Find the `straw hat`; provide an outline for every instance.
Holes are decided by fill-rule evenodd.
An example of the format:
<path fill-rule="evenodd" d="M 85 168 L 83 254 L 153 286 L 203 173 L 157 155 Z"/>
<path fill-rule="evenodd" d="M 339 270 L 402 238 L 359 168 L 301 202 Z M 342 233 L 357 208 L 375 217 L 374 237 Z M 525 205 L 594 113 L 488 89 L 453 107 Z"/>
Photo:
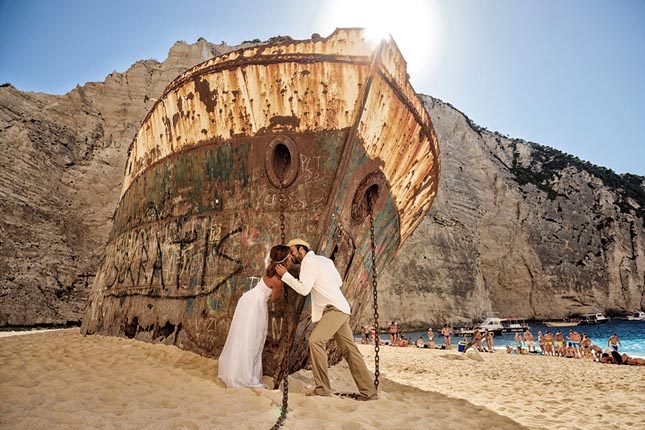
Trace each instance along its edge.
<path fill-rule="evenodd" d="M 287 246 L 291 247 L 292 246 L 299 246 L 297 245 L 308 247 L 306 248 L 311 249 L 309 243 L 304 240 L 299 238 L 294 238 L 296 239 L 293 239 L 287 243 Z"/>

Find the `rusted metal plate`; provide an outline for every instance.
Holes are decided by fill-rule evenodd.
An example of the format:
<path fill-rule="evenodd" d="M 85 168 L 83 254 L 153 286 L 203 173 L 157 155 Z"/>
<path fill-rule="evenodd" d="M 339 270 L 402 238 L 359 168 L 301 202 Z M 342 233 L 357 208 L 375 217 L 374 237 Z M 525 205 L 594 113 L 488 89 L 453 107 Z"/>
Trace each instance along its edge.
<path fill-rule="evenodd" d="M 94 282 L 82 332 L 134 337 L 145 341 L 170 343 L 206 356 L 217 357 L 225 341 L 233 311 L 241 294 L 254 286 L 262 274 L 269 248 L 280 241 L 280 188 L 288 202 L 285 213 L 286 237 L 306 237 L 318 253 L 332 257 L 344 278 L 344 291 L 356 316 L 370 301 L 371 250 L 365 196 L 375 195 L 376 266 L 380 271 L 427 212 L 436 194 L 439 178 L 438 146 L 431 121 L 406 78 L 405 62 L 391 39 L 377 47 L 365 40 L 360 29 L 339 29 L 326 39 L 284 42 L 239 50 L 210 60 L 191 69 L 171 83 L 145 119 L 130 148 L 121 197 L 115 215 L 113 230 Z M 310 328 L 309 307 L 303 298 L 292 292 L 289 299 L 271 306 L 269 332 L 263 360 L 266 373 L 279 378 L 287 369 L 280 363 L 290 354 L 290 371 L 302 367 L 307 360 L 306 337 Z M 295 339 L 293 351 L 287 347 Z"/>

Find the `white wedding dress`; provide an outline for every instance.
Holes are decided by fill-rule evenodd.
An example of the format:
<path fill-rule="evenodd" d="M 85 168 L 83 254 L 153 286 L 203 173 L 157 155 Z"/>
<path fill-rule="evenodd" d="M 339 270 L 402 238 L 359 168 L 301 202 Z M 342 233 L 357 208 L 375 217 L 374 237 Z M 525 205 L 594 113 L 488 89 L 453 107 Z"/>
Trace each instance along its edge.
<path fill-rule="evenodd" d="M 262 353 L 267 334 L 268 322 L 268 302 L 272 292 L 262 278 L 255 287 L 242 295 L 237 304 L 227 338 L 219 359 L 218 377 L 229 387 L 266 387 L 262 383 Z"/>

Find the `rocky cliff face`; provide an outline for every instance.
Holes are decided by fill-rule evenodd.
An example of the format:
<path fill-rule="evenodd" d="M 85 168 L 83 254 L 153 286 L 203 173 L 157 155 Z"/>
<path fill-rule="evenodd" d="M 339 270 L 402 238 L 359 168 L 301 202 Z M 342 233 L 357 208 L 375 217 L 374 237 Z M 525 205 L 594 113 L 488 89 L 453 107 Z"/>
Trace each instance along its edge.
<path fill-rule="evenodd" d="M 171 48 L 168 59 L 162 63 L 152 60 L 136 62 L 126 73 L 111 73 L 102 83 L 89 83 L 62 96 L 23 92 L 4 84 L 0 89 L 0 240 L 0 326 L 12 325 L 61 324 L 78 321 L 82 318 L 89 289 L 112 223 L 111 218 L 118 201 L 128 148 L 141 121 L 168 82 L 191 66 L 232 49 L 226 46 L 216 46 L 201 39 L 191 46 L 180 41 Z"/>
<path fill-rule="evenodd" d="M 428 322 L 437 323 L 479 320 L 493 313 L 505 316 L 545 319 L 598 311 L 617 313 L 644 307 L 645 261 L 645 178 L 633 175 L 620 175 L 544 146 L 505 137 L 478 127 L 454 107 L 425 95 L 424 101 L 432 119 L 439 139 L 442 157 L 442 176 L 439 193 L 430 212 L 382 275 L 380 282 L 380 316 L 384 322 L 398 320 L 413 326 L 421 326 Z"/>
<path fill-rule="evenodd" d="M 442 178 L 438 196 L 429 214 L 379 279 L 380 314 L 382 325 L 395 319 L 411 326 L 480 318 L 492 312 L 531 318 L 546 318 L 597 310 L 615 312 L 645 307 L 645 259 L 645 185 L 643 177 L 628 175 L 619 176 L 546 147 L 510 139 L 475 126 L 463 114 L 444 102 L 423 96 L 440 141 L 442 160 Z M 138 62 L 124 73 L 111 73 L 103 83 L 89 83 L 63 96 L 21 92 L 6 84 L 0 87 L 0 312 L 0 325 L 62 324 L 81 320 L 93 275 L 111 227 L 113 213 L 118 200 L 128 148 L 141 121 L 169 81 L 188 68 L 208 58 L 229 51 L 234 47 L 214 45 L 202 39 L 191 45 L 175 43 L 163 64 L 152 60 Z"/>

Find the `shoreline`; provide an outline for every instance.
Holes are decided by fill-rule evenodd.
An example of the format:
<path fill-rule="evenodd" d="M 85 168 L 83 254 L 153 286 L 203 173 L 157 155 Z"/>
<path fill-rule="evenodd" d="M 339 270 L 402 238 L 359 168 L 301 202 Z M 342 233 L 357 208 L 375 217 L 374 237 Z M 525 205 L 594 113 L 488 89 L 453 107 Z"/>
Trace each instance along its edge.
<path fill-rule="evenodd" d="M 607 348 L 608 340 L 612 335 L 612 333 L 617 333 L 622 343 L 619 350 L 620 353 L 626 353 L 631 356 L 645 358 L 645 322 L 639 321 L 614 321 L 603 324 L 589 325 L 568 328 L 581 334 L 585 333 L 592 340 L 593 344 L 603 349 Z M 505 334 L 493 336 L 496 347 L 504 347 L 508 345 L 515 347 L 514 333 L 503 333 Z M 406 337 L 409 341 L 413 342 L 420 336 L 423 340 L 427 342 L 427 331 L 406 331 L 401 330 L 400 333 Z M 551 330 L 554 334 L 557 330 L 541 325 L 531 324 L 530 328 L 536 340 L 537 347 L 537 333 L 541 331 Z M 453 347 L 455 347 L 459 341 L 465 339 L 468 341 L 472 340 L 472 336 L 462 337 L 453 334 L 452 339 Z M 443 338 L 436 330 L 434 339 L 436 345 L 443 345 Z M 389 334 L 381 332 L 379 335 L 384 342 L 389 342 Z M 568 341 L 568 330 L 562 330 L 566 341 Z M 359 342 L 361 338 L 359 333 L 354 336 Z"/>
<path fill-rule="evenodd" d="M 0 332 L 23 331 L 30 331 L 46 329 L 56 329 L 77 328 L 82 325 L 82 320 L 73 320 L 75 321 L 70 321 L 58 323 L 38 323 L 31 325 L 8 325 L 0 326 Z"/>
<path fill-rule="evenodd" d="M 429 348 L 417 348 L 416 346 L 412 345 L 404 347 L 394 346 L 384 343 L 379 347 L 384 348 L 410 349 L 429 350 Z M 447 350 L 436 346 L 432 351 L 456 352 L 461 353 L 458 350 L 458 344 L 453 344 L 452 350 Z M 550 357 L 543 354 L 541 349 L 540 352 L 536 353 L 519 354 L 513 353 L 507 355 L 521 355 L 543 357 Z M 494 346 L 495 353 L 507 354 L 505 346 Z M 645 355 L 630 353 L 626 353 L 631 357 L 645 359 Z M 576 358 L 574 359 L 583 362 L 594 362 L 593 359 Z M 374 348 L 374 344 L 364 344 L 360 343 L 360 339 L 358 339 L 357 344 L 363 346 Z M 602 352 L 609 352 L 609 348 L 605 348 Z M 619 353 L 624 354 L 624 350 L 619 349 Z M 489 355 L 486 353 L 482 353 L 485 357 Z M 553 357 L 556 358 L 567 358 L 565 357 Z M 535 348 L 540 348 L 537 344 Z"/>
<path fill-rule="evenodd" d="M 20 330 L 11 330 L 13 331 L 5 330 L 0 330 L 0 338 L 6 337 L 26 335 L 42 333 L 55 331 L 70 330 L 74 330 L 74 328 L 42 328 L 44 329 Z"/>

